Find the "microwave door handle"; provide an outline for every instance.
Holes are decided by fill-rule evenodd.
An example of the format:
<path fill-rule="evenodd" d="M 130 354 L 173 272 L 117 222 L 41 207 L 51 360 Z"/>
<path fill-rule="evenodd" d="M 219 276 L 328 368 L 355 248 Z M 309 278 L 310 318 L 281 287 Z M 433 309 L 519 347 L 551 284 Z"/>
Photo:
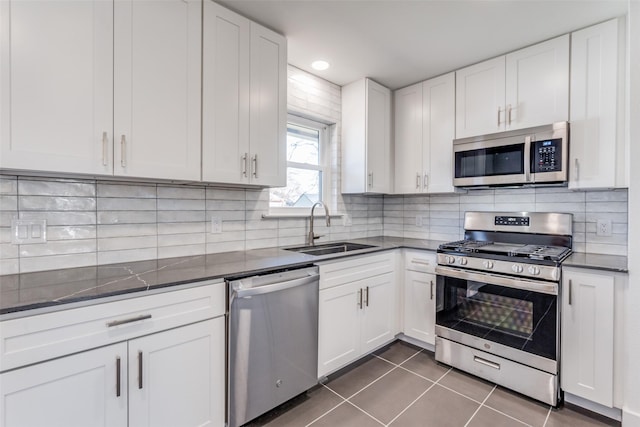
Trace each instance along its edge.
<path fill-rule="evenodd" d="M 525 136 L 524 157 L 524 165 L 525 181 L 526 183 L 535 182 L 535 173 L 532 180 L 531 167 L 531 158 L 532 136 Z"/>

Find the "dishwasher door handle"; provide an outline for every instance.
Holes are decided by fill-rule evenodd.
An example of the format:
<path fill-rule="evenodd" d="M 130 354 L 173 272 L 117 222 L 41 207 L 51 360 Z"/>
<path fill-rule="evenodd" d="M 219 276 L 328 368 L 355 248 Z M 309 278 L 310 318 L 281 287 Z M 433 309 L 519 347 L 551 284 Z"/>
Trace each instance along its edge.
<path fill-rule="evenodd" d="M 287 289 L 305 285 L 313 283 L 319 280 L 319 274 L 315 274 L 310 276 L 269 285 L 266 285 L 253 288 L 235 290 L 236 298 L 242 298 L 270 293 Z"/>

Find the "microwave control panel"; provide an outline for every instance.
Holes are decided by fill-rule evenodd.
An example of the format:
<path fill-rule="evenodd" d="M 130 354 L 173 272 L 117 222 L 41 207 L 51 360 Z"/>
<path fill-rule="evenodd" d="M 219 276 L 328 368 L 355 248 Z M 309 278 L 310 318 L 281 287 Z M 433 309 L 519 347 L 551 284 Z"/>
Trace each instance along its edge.
<path fill-rule="evenodd" d="M 532 166 L 531 171 L 535 173 L 562 171 L 562 139 L 558 138 L 559 139 L 551 139 L 535 141 L 532 142 L 532 151 L 531 156 Z"/>

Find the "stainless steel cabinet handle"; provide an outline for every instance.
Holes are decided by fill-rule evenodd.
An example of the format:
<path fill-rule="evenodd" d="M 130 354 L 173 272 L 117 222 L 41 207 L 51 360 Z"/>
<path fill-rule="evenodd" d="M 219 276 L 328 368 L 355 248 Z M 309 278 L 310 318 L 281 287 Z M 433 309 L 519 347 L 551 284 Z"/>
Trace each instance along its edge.
<path fill-rule="evenodd" d="M 241 159 L 243 163 L 242 175 L 245 177 L 247 177 L 247 163 L 248 155 L 249 154 L 245 153 L 244 154 L 241 158 Z"/>
<path fill-rule="evenodd" d="M 363 307 L 363 291 L 361 287 L 358 291 L 358 298 L 359 300 L 358 305 L 361 310 Z"/>
<path fill-rule="evenodd" d="M 420 175 L 418 172 L 416 175 L 416 189 L 419 189 L 420 187 Z"/>
<path fill-rule="evenodd" d="M 430 299 L 433 300 L 434 296 L 434 284 L 432 280 L 430 282 Z"/>
<path fill-rule="evenodd" d="M 501 123 L 500 116 L 501 112 L 501 108 L 502 107 L 498 106 L 497 111 L 497 126 L 499 127 Z"/>
<path fill-rule="evenodd" d="M 365 304 L 368 308 L 369 304 L 369 288 L 367 285 L 365 292 Z"/>
<path fill-rule="evenodd" d="M 429 182 L 428 174 L 425 174 L 423 180 L 423 187 L 424 189 L 428 188 Z"/>
<path fill-rule="evenodd" d="M 373 185 L 373 172 L 370 172 L 368 175 L 368 184 L 371 188 Z"/>
<path fill-rule="evenodd" d="M 575 179 L 578 180 L 579 180 L 579 162 L 578 158 L 575 158 L 574 162 L 575 166 L 575 175 L 576 173 Z"/>
<path fill-rule="evenodd" d="M 568 305 L 572 305 L 572 280 L 569 280 L 568 285 L 569 286 L 568 291 Z"/>
<path fill-rule="evenodd" d="M 507 124 L 510 125 L 511 125 L 512 117 L 512 106 L 509 104 L 507 107 Z"/>
<path fill-rule="evenodd" d="M 142 351 L 138 351 L 138 369 L 139 373 L 138 380 L 138 389 L 142 389 L 143 387 L 143 355 Z"/>
<path fill-rule="evenodd" d="M 152 314 L 145 314 L 147 315 L 142 315 L 126 319 L 107 322 L 106 325 L 108 327 L 113 327 L 118 326 L 124 324 L 140 321 L 152 318 Z"/>
<path fill-rule="evenodd" d="M 481 358 L 477 356 L 474 356 L 474 361 L 476 362 L 495 369 L 500 370 L 500 365 L 497 363 L 489 361 L 485 359 Z"/>
<path fill-rule="evenodd" d="M 122 135 L 121 138 L 121 167 L 126 167 L 126 139 L 125 135 Z"/>
<path fill-rule="evenodd" d="M 103 166 L 107 166 L 108 162 L 107 163 L 108 152 L 107 154 L 108 139 L 107 132 L 105 131 L 102 136 L 102 154 Z"/>
<path fill-rule="evenodd" d="M 120 397 L 121 395 L 121 359 L 118 355 L 118 357 L 116 357 L 116 397 Z"/>
<path fill-rule="evenodd" d="M 258 163 L 258 159 L 257 154 L 253 156 L 252 161 L 252 167 L 253 171 L 252 174 L 254 178 L 258 178 L 258 169 L 257 165 Z"/>
<path fill-rule="evenodd" d="M 411 263 L 415 264 L 428 266 L 431 265 L 429 262 L 424 261 L 420 261 L 413 259 L 412 258 Z"/>

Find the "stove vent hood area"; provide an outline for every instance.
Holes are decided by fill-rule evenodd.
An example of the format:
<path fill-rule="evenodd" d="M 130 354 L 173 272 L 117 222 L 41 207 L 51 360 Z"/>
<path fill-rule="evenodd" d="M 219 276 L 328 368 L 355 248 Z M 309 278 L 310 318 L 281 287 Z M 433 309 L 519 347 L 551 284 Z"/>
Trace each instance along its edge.
<path fill-rule="evenodd" d="M 568 178 L 569 125 L 566 121 L 552 124 L 453 140 L 453 186 L 464 188 L 473 188 L 539 186 L 566 186 Z"/>

